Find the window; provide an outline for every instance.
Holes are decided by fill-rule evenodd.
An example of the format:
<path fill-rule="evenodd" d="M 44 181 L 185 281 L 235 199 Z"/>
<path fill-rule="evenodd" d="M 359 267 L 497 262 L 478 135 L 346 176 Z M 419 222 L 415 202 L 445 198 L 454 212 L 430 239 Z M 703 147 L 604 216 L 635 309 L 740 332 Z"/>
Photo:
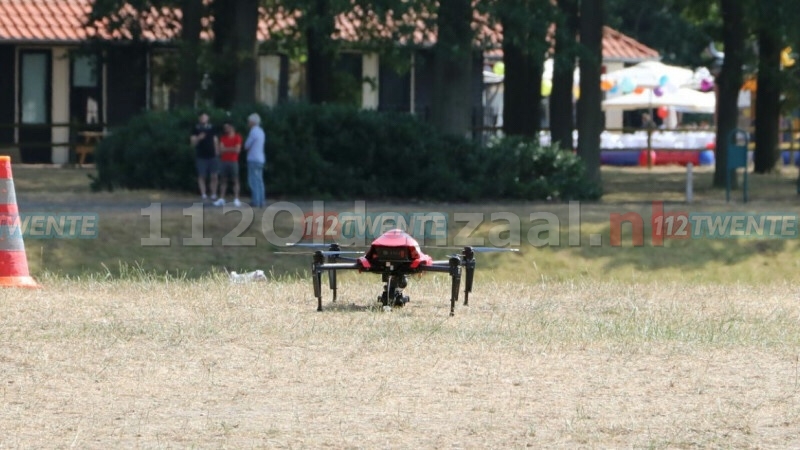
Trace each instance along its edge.
<path fill-rule="evenodd" d="M 47 122 L 48 118 L 47 110 L 48 76 L 48 54 L 44 53 L 21 53 L 22 76 L 21 91 L 21 122 L 25 124 L 42 124 Z"/>
<path fill-rule="evenodd" d="M 72 74 L 72 83 L 73 87 L 86 87 L 90 88 L 97 87 L 98 82 L 97 71 L 97 63 L 96 58 L 92 55 L 78 55 L 73 59 Z"/>

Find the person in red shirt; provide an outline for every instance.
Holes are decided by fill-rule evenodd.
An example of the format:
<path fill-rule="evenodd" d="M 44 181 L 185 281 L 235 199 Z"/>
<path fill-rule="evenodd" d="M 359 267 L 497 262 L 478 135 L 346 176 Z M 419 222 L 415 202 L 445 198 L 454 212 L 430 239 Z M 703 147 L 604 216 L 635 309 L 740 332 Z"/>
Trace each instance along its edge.
<path fill-rule="evenodd" d="M 220 195 L 218 200 L 213 204 L 217 206 L 224 206 L 226 191 L 229 179 L 232 181 L 234 198 L 233 203 L 235 207 L 242 206 L 239 197 L 240 190 L 239 173 L 239 156 L 242 144 L 242 136 L 236 132 L 232 124 L 228 122 L 223 125 L 223 133 L 219 138 L 221 168 L 220 173 Z"/>

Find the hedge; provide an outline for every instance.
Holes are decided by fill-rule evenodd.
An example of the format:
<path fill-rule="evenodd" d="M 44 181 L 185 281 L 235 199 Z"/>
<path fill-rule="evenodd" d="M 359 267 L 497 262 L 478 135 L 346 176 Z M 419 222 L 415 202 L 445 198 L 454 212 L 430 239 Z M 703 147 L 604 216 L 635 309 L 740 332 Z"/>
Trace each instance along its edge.
<path fill-rule="evenodd" d="M 267 138 L 267 161 L 265 177 L 268 197 L 335 199 L 403 199 L 465 201 L 495 199 L 545 200 L 597 199 L 602 194 L 599 187 L 585 179 L 583 162 L 571 153 L 515 138 L 501 139 L 487 146 L 480 146 L 467 139 L 445 135 L 409 114 L 383 113 L 336 105 L 288 104 L 272 109 L 262 106 L 236 109 L 232 111 L 210 110 L 211 122 L 216 125 L 230 119 L 242 135 L 246 136 L 246 117 L 254 111 L 260 113 Z M 188 109 L 166 112 L 149 112 L 135 117 L 126 125 L 112 130 L 112 134 L 101 142 L 96 150 L 97 175 L 92 184 L 94 190 L 111 190 L 115 188 L 196 191 L 194 152 L 189 143 L 189 133 L 198 115 Z"/>

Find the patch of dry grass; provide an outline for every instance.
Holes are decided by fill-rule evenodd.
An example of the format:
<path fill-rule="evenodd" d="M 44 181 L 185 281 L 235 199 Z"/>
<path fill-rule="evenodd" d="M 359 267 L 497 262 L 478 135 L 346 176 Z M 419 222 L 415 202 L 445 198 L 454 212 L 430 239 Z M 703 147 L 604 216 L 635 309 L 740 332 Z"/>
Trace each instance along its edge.
<path fill-rule="evenodd" d="M 34 291 L 0 290 L 0 447 L 275 447 L 392 448 L 647 447 L 651 448 L 752 447 L 787 448 L 800 446 L 799 297 L 795 286 L 787 282 L 760 285 L 732 284 L 618 283 L 576 279 L 572 282 L 508 281 L 480 271 L 470 308 L 458 307 L 454 318 L 448 318 L 448 278 L 433 276 L 413 280 L 407 292 L 413 300 L 406 308 L 387 312 L 369 308 L 380 287 L 375 277 L 348 275 L 341 284 L 341 306 L 315 313 L 310 282 L 287 280 L 238 285 L 213 276 L 191 281 L 161 278 L 133 271 L 123 280 L 43 278 L 44 289 Z"/>

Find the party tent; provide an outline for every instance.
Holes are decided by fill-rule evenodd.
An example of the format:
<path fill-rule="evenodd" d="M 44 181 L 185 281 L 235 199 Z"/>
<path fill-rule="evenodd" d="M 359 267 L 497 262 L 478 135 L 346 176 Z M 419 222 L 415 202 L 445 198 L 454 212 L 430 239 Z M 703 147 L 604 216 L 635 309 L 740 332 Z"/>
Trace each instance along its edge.
<path fill-rule="evenodd" d="M 623 92 L 630 91 L 637 87 L 646 87 L 650 88 L 663 87 L 669 85 L 680 87 L 688 86 L 693 83 L 694 73 L 692 70 L 680 67 L 667 65 L 657 61 L 645 61 L 633 66 L 611 72 L 602 76 L 602 80 L 622 88 Z"/>
<path fill-rule="evenodd" d="M 651 109 L 661 107 L 673 108 L 678 111 L 697 113 L 715 113 L 716 99 L 714 92 L 706 93 L 687 88 L 679 88 L 672 90 L 662 90 L 646 88 L 639 93 L 632 93 L 611 98 L 602 102 L 603 111 L 618 110 L 624 110 Z"/>

